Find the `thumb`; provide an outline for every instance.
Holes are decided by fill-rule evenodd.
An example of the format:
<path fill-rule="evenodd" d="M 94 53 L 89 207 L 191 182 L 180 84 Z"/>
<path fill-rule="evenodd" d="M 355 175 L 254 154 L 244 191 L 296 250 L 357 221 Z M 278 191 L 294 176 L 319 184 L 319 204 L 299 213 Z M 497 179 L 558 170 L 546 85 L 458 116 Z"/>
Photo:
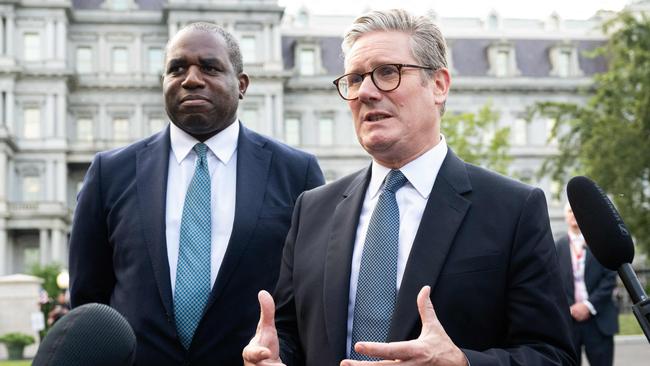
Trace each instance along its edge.
<path fill-rule="evenodd" d="M 263 290 L 258 293 L 258 299 L 260 306 L 260 319 L 258 325 L 258 331 L 270 327 L 275 330 L 275 319 L 274 321 L 275 306 L 274 301 L 271 295 L 267 291 Z"/>
<path fill-rule="evenodd" d="M 422 334 L 426 333 L 432 329 L 439 323 L 430 298 L 430 293 L 431 289 L 430 286 L 424 286 L 420 291 L 417 297 L 417 305 L 422 324 Z"/>

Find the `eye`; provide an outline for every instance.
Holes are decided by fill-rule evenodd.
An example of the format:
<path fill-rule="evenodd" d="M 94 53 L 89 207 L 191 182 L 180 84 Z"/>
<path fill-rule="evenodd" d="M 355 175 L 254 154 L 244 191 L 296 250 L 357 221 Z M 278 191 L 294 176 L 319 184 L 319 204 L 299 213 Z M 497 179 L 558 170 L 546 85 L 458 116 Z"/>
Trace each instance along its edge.
<path fill-rule="evenodd" d="M 398 69 L 393 65 L 383 65 L 378 67 L 375 71 L 375 76 L 383 78 L 390 78 L 396 76 L 398 72 Z"/>
<path fill-rule="evenodd" d="M 202 66 L 201 67 L 202 71 L 211 74 L 215 74 L 220 72 L 221 71 L 218 67 L 210 65 L 204 65 Z"/>
<path fill-rule="evenodd" d="M 185 71 L 185 67 L 181 65 L 170 65 L 167 70 L 168 75 L 169 74 L 173 74 L 174 75 L 182 73 Z"/>
<path fill-rule="evenodd" d="M 351 86 L 352 86 L 360 84 L 363 80 L 363 76 L 359 74 L 350 74 L 344 79 L 350 87 Z"/>

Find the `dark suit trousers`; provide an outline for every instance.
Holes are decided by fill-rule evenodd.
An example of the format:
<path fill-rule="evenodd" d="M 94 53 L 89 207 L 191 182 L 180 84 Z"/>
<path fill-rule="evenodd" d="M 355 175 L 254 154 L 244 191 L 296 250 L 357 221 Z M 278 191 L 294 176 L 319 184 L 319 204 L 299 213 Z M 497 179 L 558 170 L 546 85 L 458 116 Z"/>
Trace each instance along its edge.
<path fill-rule="evenodd" d="M 590 366 L 612 366 L 614 351 L 613 336 L 603 334 L 599 329 L 594 318 L 592 317 L 585 322 L 573 322 L 574 328 L 574 344 L 576 348 L 576 353 L 579 355 L 578 360 L 578 366 L 581 366 L 581 350 L 583 346 Z"/>

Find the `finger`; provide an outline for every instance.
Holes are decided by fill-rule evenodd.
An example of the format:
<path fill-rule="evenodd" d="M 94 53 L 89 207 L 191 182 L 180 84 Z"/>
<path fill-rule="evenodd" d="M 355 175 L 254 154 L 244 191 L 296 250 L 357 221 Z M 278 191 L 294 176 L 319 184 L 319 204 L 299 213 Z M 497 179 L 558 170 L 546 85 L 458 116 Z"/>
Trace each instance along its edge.
<path fill-rule="evenodd" d="M 242 356 L 245 362 L 255 364 L 259 363 L 262 361 L 271 357 L 271 351 L 266 347 L 261 346 L 257 345 L 253 345 L 249 344 L 243 349 Z"/>
<path fill-rule="evenodd" d="M 412 341 L 406 341 L 386 343 L 374 342 L 358 342 L 353 346 L 356 352 L 365 355 L 391 361 L 392 360 L 408 360 L 414 357 L 416 350 L 416 342 Z"/>
<path fill-rule="evenodd" d="M 274 301 L 271 295 L 267 291 L 263 290 L 258 293 L 258 299 L 260 306 L 260 318 L 258 326 L 258 330 L 263 327 L 270 327 L 275 328 L 275 323 L 274 316 L 275 308 Z"/>
<path fill-rule="evenodd" d="M 430 286 L 424 286 L 420 291 L 417 297 L 417 305 L 422 324 L 422 334 L 429 330 L 438 325 L 439 323 L 430 298 L 430 293 L 431 289 Z"/>
<path fill-rule="evenodd" d="M 403 361 L 393 360 L 371 361 L 365 361 L 351 360 L 348 359 L 341 361 L 340 366 L 380 366 L 378 365 L 385 366 L 402 366 L 407 365 L 402 362 Z"/>

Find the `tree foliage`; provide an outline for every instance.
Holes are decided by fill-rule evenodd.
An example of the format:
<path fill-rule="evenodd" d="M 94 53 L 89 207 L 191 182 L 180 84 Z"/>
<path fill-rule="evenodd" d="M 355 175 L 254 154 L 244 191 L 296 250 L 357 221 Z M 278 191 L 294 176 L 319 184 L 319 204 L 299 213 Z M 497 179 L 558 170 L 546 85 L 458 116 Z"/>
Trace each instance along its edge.
<path fill-rule="evenodd" d="M 512 159 L 509 153 L 510 143 L 509 145 L 510 127 L 498 127 L 499 114 L 492 109 L 491 105 L 487 104 L 476 113 L 462 113 L 458 114 L 448 113 L 444 116 L 442 124 L 442 131 L 449 145 L 459 157 L 467 162 L 487 168 L 505 174 Z"/>
<path fill-rule="evenodd" d="M 531 118 L 537 115 L 554 118 L 557 122 L 551 135 L 558 139 L 559 154 L 545 161 L 541 173 L 565 182 L 567 177 L 580 174 L 589 176 L 609 193 L 640 247 L 650 253 L 650 19 L 646 15 L 624 12 L 604 24 L 604 30 L 609 36 L 606 45 L 593 52 L 593 56 L 603 56 L 608 62 L 608 71 L 595 75 L 587 105 L 549 102 L 537 104 L 531 111 Z"/>

